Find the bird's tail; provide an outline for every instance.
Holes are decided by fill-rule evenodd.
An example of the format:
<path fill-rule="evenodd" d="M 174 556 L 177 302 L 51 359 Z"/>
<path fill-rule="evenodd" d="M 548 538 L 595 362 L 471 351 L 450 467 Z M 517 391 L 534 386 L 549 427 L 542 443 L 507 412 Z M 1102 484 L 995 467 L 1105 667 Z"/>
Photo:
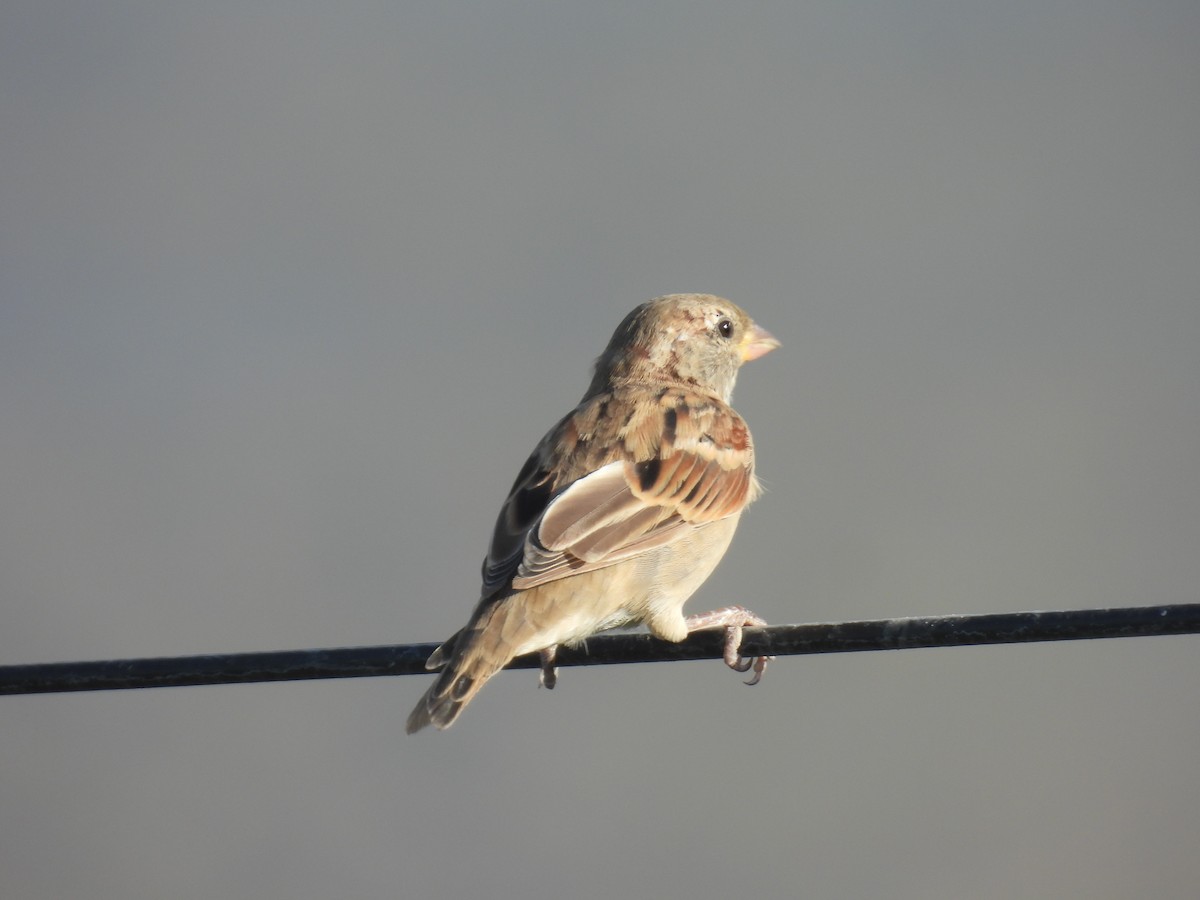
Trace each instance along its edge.
<path fill-rule="evenodd" d="M 435 650 L 426 663 L 428 669 L 443 669 L 436 680 L 417 704 L 407 719 L 406 732 L 411 735 L 431 724 L 440 730 L 450 727 L 468 704 L 491 677 L 506 666 L 515 655 L 514 649 L 521 644 L 513 630 L 523 631 L 509 604 L 501 602 L 483 611 L 474 621 Z"/>

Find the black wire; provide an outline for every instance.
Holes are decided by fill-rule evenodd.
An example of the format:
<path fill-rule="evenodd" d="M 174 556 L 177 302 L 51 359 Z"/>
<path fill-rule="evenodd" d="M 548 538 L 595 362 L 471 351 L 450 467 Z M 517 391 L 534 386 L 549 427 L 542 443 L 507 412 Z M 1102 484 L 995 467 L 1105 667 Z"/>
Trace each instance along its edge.
<path fill-rule="evenodd" d="M 1178 604 L 1169 606 L 907 618 L 825 624 L 785 625 L 745 629 L 742 656 L 772 656 L 1200 633 L 1200 604 Z M 424 674 L 424 663 L 437 644 L 413 644 L 250 653 L 0 666 L 0 695 L 133 689 L 137 688 Z M 583 647 L 559 649 L 556 663 L 561 666 L 593 665 L 721 658 L 724 644 L 723 630 L 697 631 L 677 645 L 640 633 L 606 634 L 589 639 Z M 540 664 L 535 654 L 513 660 L 508 668 L 535 668 Z"/>

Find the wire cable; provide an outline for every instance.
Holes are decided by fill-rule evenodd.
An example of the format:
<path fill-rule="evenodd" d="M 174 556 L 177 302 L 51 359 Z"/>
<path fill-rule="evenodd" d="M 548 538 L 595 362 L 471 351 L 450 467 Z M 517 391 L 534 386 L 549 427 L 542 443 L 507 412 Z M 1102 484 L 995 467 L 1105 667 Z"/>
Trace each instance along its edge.
<path fill-rule="evenodd" d="M 782 625 L 745 629 L 741 650 L 743 656 L 779 656 L 1032 642 L 1099 639 L 1200 633 L 1200 603 L 1144 607 L 904 618 L 822 624 Z M 437 644 L 413 644 L 0 666 L 0 695 L 135 689 L 161 687 L 426 674 L 424 663 Z M 678 644 L 662 641 L 642 632 L 598 635 L 576 648 L 560 648 L 555 662 L 560 666 L 599 665 L 722 658 L 724 629 L 697 631 Z M 536 653 L 515 659 L 507 668 L 538 668 Z"/>

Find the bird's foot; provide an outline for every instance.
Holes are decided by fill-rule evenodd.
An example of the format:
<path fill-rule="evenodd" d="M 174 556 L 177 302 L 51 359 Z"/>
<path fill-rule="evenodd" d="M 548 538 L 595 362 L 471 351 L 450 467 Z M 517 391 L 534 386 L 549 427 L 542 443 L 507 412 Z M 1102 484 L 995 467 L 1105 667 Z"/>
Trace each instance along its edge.
<path fill-rule="evenodd" d="M 686 620 L 688 632 L 709 628 L 724 627 L 726 631 L 723 659 L 728 666 L 738 672 L 746 672 L 753 669 L 754 675 L 746 684 L 753 685 L 759 683 L 768 664 L 774 657 L 762 656 L 744 659 L 740 654 L 743 632 L 745 626 L 764 626 L 768 624 L 764 619 L 743 607 L 735 605 L 705 613 L 689 616 Z"/>
<path fill-rule="evenodd" d="M 539 675 L 539 686 L 548 689 L 553 689 L 557 682 L 557 668 L 554 663 L 556 658 L 557 646 L 552 646 L 539 652 L 541 667 Z"/>

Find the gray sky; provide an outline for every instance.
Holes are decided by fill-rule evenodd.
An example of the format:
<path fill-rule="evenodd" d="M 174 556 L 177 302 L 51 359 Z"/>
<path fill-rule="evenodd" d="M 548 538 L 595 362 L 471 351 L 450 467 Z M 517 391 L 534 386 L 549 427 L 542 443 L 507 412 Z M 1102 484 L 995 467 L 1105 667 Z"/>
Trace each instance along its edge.
<path fill-rule="evenodd" d="M 726 294 L 783 340 L 784 348 L 743 371 L 735 403 L 753 427 L 766 493 L 690 611 L 741 601 L 776 622 L 1194 601 L 1200 576 L 1200 14 L 1194 3 L 1036 2 L 745 4 L 339 4 L 5 3 L 0 31 L 0 664 L 437 640 L 459 628 L 476 599 L 478 568 L 499 502 L 532 444 L 583 393 L 591 360 L 632 305 L 664 292 Z M 498 676 L 451 732 L 405 738 L 402 723 L 425 678 L 0 699 L 0 895 L 13 898 L 786 896 L 928 898 L 1191 897 L 1200 878 L 1200 642 L 1178 638 L 782 659 L 752 691 L 716 662 L 566 671 L 551 694 L 528 672 Z"/>

